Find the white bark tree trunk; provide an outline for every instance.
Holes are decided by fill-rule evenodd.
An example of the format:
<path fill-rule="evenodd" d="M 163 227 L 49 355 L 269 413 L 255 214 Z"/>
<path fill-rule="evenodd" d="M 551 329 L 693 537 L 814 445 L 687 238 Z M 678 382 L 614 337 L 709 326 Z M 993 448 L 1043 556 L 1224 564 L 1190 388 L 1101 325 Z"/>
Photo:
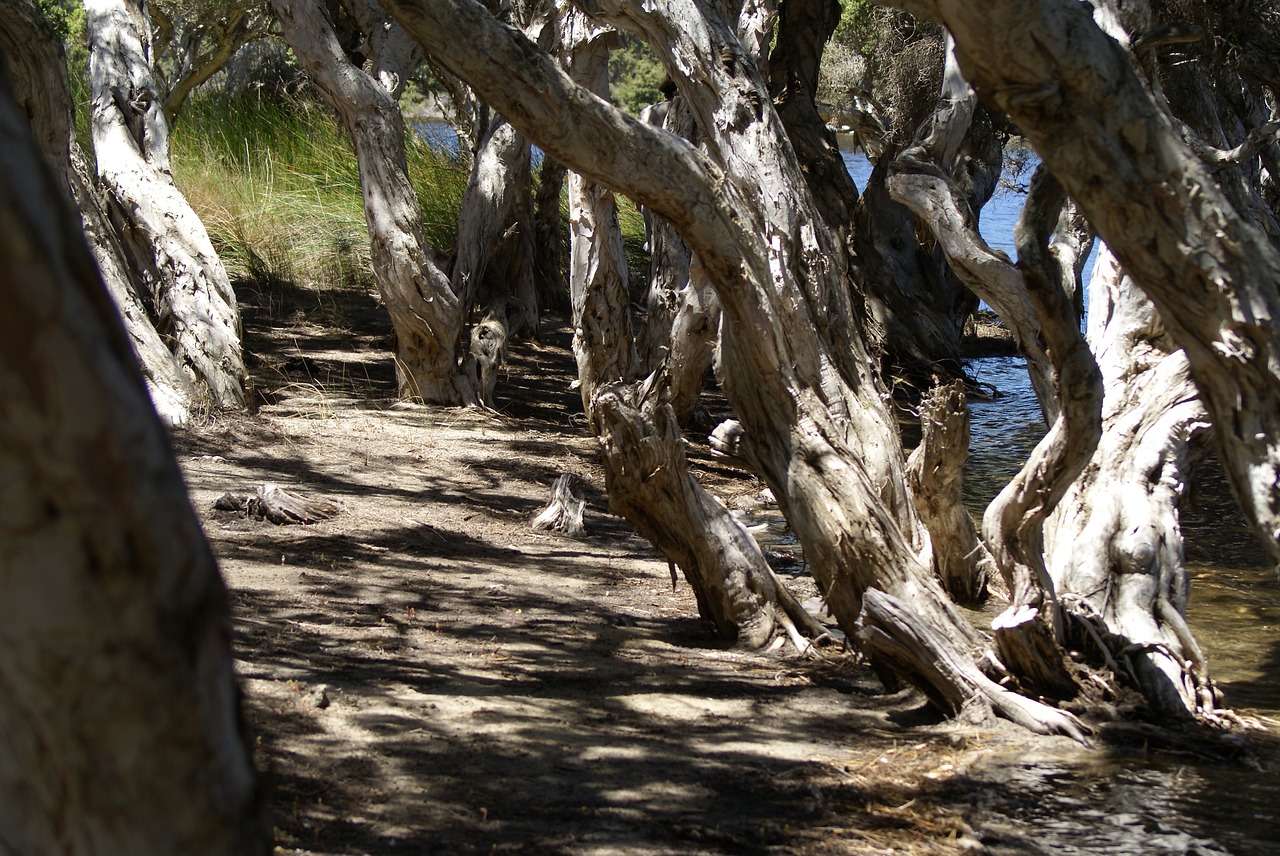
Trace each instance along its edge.
<path fill-rule="evenodd" d="M 1280 252 L 1263 230 L 1239 217 L 1211 174 L 1150 95 L 1123 46 L 1105 35 L 1092 20 L 1087 6 L 1067 0 L 1014 1 L 932 0 L 894 4 L 939 19 L 954 33 L 962 69 L 982 97 L 1014 119 L 1132 277 L 1154 303 L 1171 337 L 1187 354 L 1196 384 L 1215 424 L 1218 447 L 1234 491 L 1262 544 L 1280 561 L 1280 316 Z"/>
<path fill-rule="evenodd" d="M 1026 288 L 1040 320 L 1041 334 L 1053 364 L 1053 381 L 1058 399 L 1057 417 L 1017 475 L 988 506 L 983 519 L 984 538 L 1010 590 L 1011 606 L 992 623 L 1001 661 L 1031 691 L 1060 699 L 1075 697 L 1079 688 L 1066 662 L 1063 623 L 1056 592 L 1045 565 L 1043 523 L 1091 458 L 1101 433 L 1102 381 L 1097 365 L 1081 333 L 1074 309 L 1047 245 L 1067 200 L 1058 182 L 1042 167 L 1036 171 L 1015 235 Z"/>
<path fill-rule="evenodd" d="M 262 822 L 248 744 L 241 731 L 232 665 L 227 597 L 163 431 L 152 411 L 115 309 L 102 286 L 74 216 L 42 164 L 6 84 L 0 81 L 0 319 L 0 586 L 0 735 L 0 850 L 8 853 L 267 854 L 268 827 Z"/>
<path fill-rule="evenodd" d="M 1196 393 L 1184 352 L 1172 348 L 1151 304 L 1104 249 L 1097 260 L 1090 290 L 1089 333 L 1104 378 L 1103 434 L 1092 460 L 1064 497 L 1046 530 L 1047 566 L 1068 622 L 1066 630 L 1071 646 L 1134 681 L 1154 707 L 1167 713 L 1213 714 L 1217 702 L 1205 659 L 1185 621 L 1189 589 L 1178 510 L 1186 491 L 1191 444 L 1198 434 L 1209 430 L 1208 415 Z"/>
<path fill-rule="evenodd" d="M 412 70 L 402 60 L 406 54 L 392 45 L 379 49 L 371 75 L 352 65 L 342 50 L 318 0 L 273 0 L 286 37 L 310 78 L 342 120 L 352 138 L 359 168 L 375 279 L 395 330 L 397 373 L 400 395 L 443 404 L 474 403 L 474 392 L 462 382 L 457 370 L 457 348 L 464 321 L 464 310 L 435 261 L 423 233 L 419 201 L 407 174 L 404 146 L 404 124 L 394 95 Z M 383 35 L 406 41 L 398 26 Z"/>
<path fill-rule="evenodd" d="M 90 82 L 92 98 L 92 127 L 98 175 L 109 197 L 112 217 L 132 267 L 143 278 L 159 322 L 159 330 L 169 341 L 177 359 L 217 409 L 240 409 L 246 407 L 248 378 L 242 355 L 239 314 L 228 276 L 210 241 L 205 228 L 173 182 L 169 169 L 168 125 L 151 71 L 147 42 L 148 22 L 137 0 L 85 0 L 90 47 Z"/>
<path fill-rule="evenodd" d="M 797 624 L 813 637 L 823 632 L 799 607 L 770 569 L 756 541 L 716 498 L 709 494 L 688 471 L 681 434 L 668 399 L 667 363 L 660 365 L 642 382 L 637 379 L 639 362 L 632 343 L 626 263 L 613 193 L 586 177 L 569 172 L 570 284 L 575 332 L 574 341 L 584 408 L 603 453 L 610 503 L 675 564 L 679 565 L 695 592 L 702 616 L 714 624 L 721 635 L 744 647 L 759 648 L 784 631 L 799 649 L 806 645 Z M 570 55 L 570 75 L 586 89 L 607 96 L 608 45 L 616 36 L 589 23 L 580 13 L 568 13 L 562 23 L 562 39 Z"/>
<path fill-rule="evenodd" d="M 123 248 L 108 217 L 92 176 L 74 136 L 66 61 L 62 45 L 37 8 L 25 0 L 14 0 L 0 19 L 0 48 L 7 60 L 17 102 L 29 117 L 48 166 L 63 184 L 66 198 L 79 208 L 86 237 L 110 293 L 117 304 L 158 413 L 168 426 L 187 422 L 196 393 L 156 330 L 137 291 Z"/>

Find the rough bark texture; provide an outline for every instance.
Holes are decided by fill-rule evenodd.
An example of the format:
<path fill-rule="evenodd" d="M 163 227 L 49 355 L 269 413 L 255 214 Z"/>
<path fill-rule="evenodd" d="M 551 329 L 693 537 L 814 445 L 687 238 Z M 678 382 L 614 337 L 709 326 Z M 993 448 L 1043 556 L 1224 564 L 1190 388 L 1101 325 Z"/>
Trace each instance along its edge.
<path fill-rule="evenodd" d="M 80 211 L 85 234 L 110 293 L 120 309 L 135 354 L 143 370 L 151 398 L 161 418 L 169 425 L 180 425 L 188 420 L 196 392 L 156 331 L 135 286 L 126 257 L 97 190 L 95 181 L 75 139 L 65 58 L 61 42 L 35 6 L 26 0 L 14 0 L 0 19 L 0 47 L 7 62 L 18 105 L 27 116 L 47 164 L 63 186 L 65 195 Z"/>
<path fill-rule="evenodd" d="M 871 588 L 865 595 L 865 607 L 857 625 L 857 638 L 868 653 L 891 665 L 923 689 L 936 707 L 980 724 L 988 718 L 992 710 L 1034 732 L 1062 734 L 1087 744 L 1087 728 L 1070 713 L 1050 708 L 995 683 L 978 669 L 971 658 L 959 656 L 950 641 L 935 627 L 923 622 L 906 602 Z"/>
<path fill-rule="evenodd" d="M 404 148 L 404 125 L 392 93 L 410 70 L 398 64 L 402 51 L 385 49 L 374 60 L 373 75 L 354 67 L 341 49 L 322 6 L 315 0 L 275 0 L 274 4 L 285 34 L 305 70 L 351 134 L 359 168 L 375 278 L 396 335 L 396 366 L 401 395 L 444 404 L 470 403 L 474 395 L 459 381 L 456 350 L 464 319 L 464 310 L 443 272 L 436 266 L 423 233 L 419 201 L 408 177 Z M 407 42 L 401 30 L 391 25 L 391 29 Z"/>
<path fill-rule="evenodd" d="M 1212 175 L 1149 94 L 1124 47 L 1097 28 L 1086 6 L 1066 0 L 976 2 L 972 0 L 898 3 L 942 20 L 955 35 L 962 69 L 983 98 L 1015 120 L 1128 272 L 1154 303 L 1171 337 L 1187 354 L 1196 384 L 1215 424 L 1219 451 L 1235 492 L 1262 543 L 1280 560 L 1280 323 L 1280 252 L 1265 232 L 1238 215 Z"/>
<path fill-rule="evenodd" d="M 1078 688 L 1065 663 L 1064 634 L 1055 590 L 1044 563 L 1043 523 L 1093 454 L 1101 432 L 1102 383 L 1097 365 L 1081 333 L 1071 302 L 1059 278 L 1059 271 L 1048 251 L 1048 241 L 1059 220 L 1066 199 L 1059 184 L 1042 166 L 1035 174 L 1015 235 L 1026 286 L 1041 322 L 1041 330 L 1054 371 L 1054 382 L 1059 404 L 1057 417 L 1022 469 L 989 506 L 982 521 L 985 540 L 1010 590 L 1011 606 L 992 624 L 1001 661 L 1030 689 L 1057 698 L 1074 697 Z"/>
<path fill-rule="evenodd" d="M 174 355 L 216 408 L 240 409 L 246 405 L 248 380 L 239 340 L 239 315 L 228 277 L 203 225 L 173 182 L 169 170 L 168 126 L 149 64 L 146 18 L 137 0 L 86 0 L 89 41 L 92 126 L 98 174 L 109 199 L 112 218 L 132 267 L 142 277 L 159 320 L 158 329 L 171 342 Z"/>
<path fill-rule="evenodd" d="M 1155 708 L 1167 713 L 1212 715 L 1217 705 L 1205 658 L 1185 622 L 1189 585 L 1179 524 L 1179 505 L 1186 491 L 1191 444 L 1196 435 L 1209 430 L 1208 417 L 1191 380 L 1185 354 L 1172 348 L 1151 304 L 1104 250 L 1096 263 L 1090 291 L 1089 333 L 1104 381 L 1103 434 L 1092 460 L 1064 497 L 1046 531 L 1050 573 L 1067 620 L 1066 631 L 1070 646 L 1136 684 Z"/>
<path fill-rule="evenodd" d="M 574 344 L 585 411 L 602 448 L 610 504 L 684 572 L 697 597 L 701 614 L 725 637 L 745 647 L 762 647 L 780 631 L 786 631 L 799 648 L 805 645 L 795 625 L 801 621 L 814 636 L 821 632 L 794 602 L 771 571 L 755 539 L 688 471 L 681 432 L 665 395 L 668 386 L 663 365 L 640 383 L 628 316 L 629 299 L 625 261 L 613 193 L 581 175 L 569 173 L 570 283 L 575 331 Z M 579 14 L 569 14 L 563 23 L 565 44 L 570 48 L 572 77 L 592 92 L 607 93 L 607 55 L 613 34 L 598 30 Z"/>
<path fill-rule="evenodd" d="M 77 224 L 54 179 L 45 171 L 6 83 L 0 83 L 0 333 L 0 648 L 0 851 L 8 853 L 267 854 L 270 841 L 258 813 L 254 775 L 238 716 L 226 595 L 161 426 L 152 411 L 116 311 L 98 278 Z"/>
<path fill-rule="evenodd" d="M 926 395 L 920 406 L 921 441 L 907 461 L 907 476 L 921 516 L 930 533 L 937 572 L 948 593 L 960 603 L 975 603 L 986 599 L 988 582 L 998 571 L 962 500 L 963 470 L 968 456 L 969 438 L 969 417 L 962 381 L 936 387 Z"/>
<path fill-rule="evenodd" d="M 701 259 L 720 297 L 728 324 L 723 340 L 726 389 L 746 429 L 744 447 L 777 493 L 840 622 L 852 632 L 865 590 L 880 584 L 891 589 L 942 629 L 948 645 L 970 646 L 977 638 L 920 559 L 929 548 L 904 487 L 900 442 L 850 308 L 845 278 L 824 264 L 828 237 L 812 218 L 813 204 L 753 64 L 745 62 L 735 37 L 708 10 L 678 2 L 650 5 L 642 12 L 626 4 L 592 4 L 592 11 L 636 28 L 658 49 L 702 128 L 715 140 L 711 157 L 701 155 L 684 142 L 630 119 L 571 85 L 533 46 L 497 26 L 480 7 L 462 0 L 388 0 L 394 15 L 443 62 L 484 92 L 485 97 L 554 156 L 596 180 L 607 182 L 672 220 Z"/>

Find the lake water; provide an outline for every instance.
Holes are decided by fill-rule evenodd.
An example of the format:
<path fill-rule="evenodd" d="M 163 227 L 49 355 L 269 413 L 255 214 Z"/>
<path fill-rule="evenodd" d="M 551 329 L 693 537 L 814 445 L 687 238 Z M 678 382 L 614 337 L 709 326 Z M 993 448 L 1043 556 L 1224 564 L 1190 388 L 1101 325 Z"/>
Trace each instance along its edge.
<path fill-rule="evenodd" d="M 992 757 L 973 776 L 987 786 L 979 803 L 959 807 L 996 853 L 1103 854 L 1110 856 L 1154 854 L 1228 854 L 1251 856 L 1280 853 L 1280 585 L 1280 581 L 1246 527 L 1215 462 L 1197 478 L 1194 499 L 1182 518 L 1193 590 L 1188 620 L 1209 659 L 1212 672 L 1230 706 L 1271 726 L 1257 742 L 1256 769 L 1236 763 L 1216 763 L 1166 752 L 1125 755 L 1103 750 L 1031 757 L 1015 752 Z M 1045 429 L 1022 359 L 1012 356 L 969 360 L 966 366 L 975 379 L 1000 391 L 996 399 L 971 402 L 971 448 L 966 473 L 966 502 L 977 515 L 1017 471 Z M 991 245 L 1015 257 L 1012 236 L 1024 195 L 1002 187 L 983 210 L 980 231 Z M 861 154 L 845 154 L 846 164 L 860 189 L 865 186 L 872 167 Z"/>

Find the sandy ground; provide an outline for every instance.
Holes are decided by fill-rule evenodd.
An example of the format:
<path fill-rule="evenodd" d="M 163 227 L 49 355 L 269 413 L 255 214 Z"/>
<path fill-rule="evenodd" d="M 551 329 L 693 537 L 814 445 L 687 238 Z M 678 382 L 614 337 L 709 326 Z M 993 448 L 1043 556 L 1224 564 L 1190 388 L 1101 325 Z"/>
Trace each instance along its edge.
<path fill-rule="evenodd" d="M 394 405 L 389 342 L 381 312 L 366 294 L 322 297 L 277 288 L 244 294 L 247 339 L 262 407 L 253 417 L 217 420 L 178 435 L 177 451 L 232 594 L 239 671 L 278 852 L 328 854 L 472 853 L 605 854 L 974 852 L 984 847 L 963 819 L 968 768 L 985 753 L 1024 739 L 1009 730 L 977 731 L 938 721 L 912 691 L 887 695 L 865 667 L 839 651 L 812 658 L 726 649 L 701 623 L 688 585 L 673 586 L 667 563 L 620 519 L 608 514 L 594 443 L 584 430 L 564 325 L 550 325 L 542 343 L 516 343 L 500 392 L 499 414 Z M 212 508 L 221 493 L 249 494 L 266 482 L 341 504 L 336 518 L 311 525 L 277 526 Z M 587 533 L 578 539 L 534 531 L 528 525 L 562 471 L 583 476 L 588 490 Z M 733 503 L 758 494 L 763 485 L 693 450 L 693 458 L 713 489 Z M 790 570 L 804 592 L 803 568 Z"/>

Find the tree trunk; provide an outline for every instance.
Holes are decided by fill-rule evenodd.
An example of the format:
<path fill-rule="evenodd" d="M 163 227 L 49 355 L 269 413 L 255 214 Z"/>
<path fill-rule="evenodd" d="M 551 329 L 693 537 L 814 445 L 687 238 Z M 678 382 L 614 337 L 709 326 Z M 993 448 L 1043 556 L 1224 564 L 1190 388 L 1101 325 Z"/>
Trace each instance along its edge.
<path fill-rule="evenodd" d="M 1212 715 L 1217 702 L 1205 659 L 1185 621 L 1189 584 L 1179 523 L 1179 507 L 1187 487 L 1190 446 L 1198 434 L 1209 430 L 1208 415 L 1195 392 L 1184 353 L 1172 349 L 1152 306 L 1104 249 L 1097 260 L 1090 293 L 1089 334 L 1103 375 L 1103 436 L 1088 466 L 1063 498 L 1047 529 L 1048 567 L 1066 616 L 1069 645 L 1136 684 L 1154 708 L 1168 714 Z"/>
<path fill-rule="evenodd" d="M 373 76 L 353 66 L 340 47 L 327 16 L 317 0 L 273 0 L 285 34 L 300 62 L 325 99 L 338 114 L 352 137 L 358 162 L 375 279 L 395 330 L 397 375 L 400 395 L 443 404 L 472 403 L 475 394 L 461 382 L 457 369 L 457 346 L 465 313 L 442 271 L 437 267 L 423 233 L 420 204 L 407 175 L 403 121 L 393 93 L 412 69 L 396 61 L 405 55 L 399 50 L 382 49 L 373 59 Z"/>
<path fill-rule="evenodd" d="M 117 314 L 96 273 L 73 214 L 42 163 L 5 81 L 0 83 L 0 282 L 0 458 L 5 488 L 0 525 L 0 644 L 5 652 L 0 682 L 0 849 L 8 853 L 267 854 L 270 841 L 259 808 L 248 743 L 242 735 L 231 656 L 227 597 L 160 424 L 152 412 Z"/>
<path fill-rule="evenodd" d="M 1238 215 L 1206 166 L 1182 139 L 1148 92 L 1124 47 L 1097 28 L 1086 6 L 1066 0 L 975 2 L 971 0 L 941 0 L 896 4 L 941 19 L 955 35 L 962 69 L 982 96 L 1014 119 L 1134 280 L 1151 299 L 1175 344 L 1185 350 L 1200 394 L 1215 423 L 1218 448 L 1235 493 L 1261 542 L 1280 561 L 1280 323 L 1280 251 L 1264 232 Z"/>
<path fill-rule="evenodd" d="M 907 477 L 922 518 L 930 533 L 937 572 L 947 592 L 959 602 L 972 604 L 986 600 L 988 582 L 998 571 L 987 548 L 980 539 L 973 521 L 962 502 L 963 469 L 968 456 L 969 440 L 969 418 L 963 382 L 956 381 L 950 384 L 937 386 L 926 395 L 920 406 L 921 441 L 907 461 Z"/>
<path fill-rule="evenodd" d="M 815 636 L 823 630 L 801 610 L 772 572 L 755 540 L 718 500 L 705 491 L 687 469 L 682 436 L 666 396 L 665 366 L 660 366 L 643 382 L 636 381 L 638 362 L 632 345 L 626 267 L 613 193 L 577 173 L 569 173 L 570 281 L 575 331 L 574 344 L 585 411 L 602 448 L 610 504 L 684 572 L 697 597 L 700 611 L 722 636 L 748 648 L 762 648 L 781 630 L 800 648 L 806 647 L 796 624 Z M 607 96 L 608 43 L 616 36 L 593 27 L 583 15 L 570 13 L 562 24 L 573 78 L 590 91 Z"/>
<path fill-rule="evenodd" d="M 90 47 L 90 82 L 92 97 L 92 127 L 98 173 L 109 198 L 112 217 L 133 270 L 140 273 L 160 321 L 159 331 L 170 340 L 176 358 L 217 408 L 238 410 L 246 406 L 248 378 L 241 351 L 239 314 L 227 274 L 210 241 L 206 229 L 173 183 L 170 173 L 168 127 L 149 65 L 146 19 L 138 0 L 85 0 Z"/>
<path fill-rule="evenodd" d="M 74 127 L 63 46 L 36 7 L 25 0 L 14 0 L 0 19 L 0 48 L 8 61 L 9 75 L 14 84 L 18 104 L 28 117 L 47 164 L 63 186 L 65 197 L 80 210 L 86 237 L 112 297 L 118 305 L 157 412 L 167 425 L 179 425 L 188 421 L 195 391 L 156 331 L 135 286 L 124 251 L 108 217 L 80 148 L 74 139 Z"/>
<path fill-rule="evenodd" d="M 1102 383 L 1097 365 L 1081 334 L 1071 301 L 1059 277 L 1059 268 L 1047 250 L 1049 238 L 1059 221 L 1066 197 L 1057 181 L 1042 167 L 1036 171 L 1015 235 L 1026 287 L 1040 319 L 1041 332 L 1054 369 L 1054 385 L 1058 395 L 1058 415 L 1021 470 L 989 506 L 982 521 L 985 539 L 1010 591 L 1011 606 L 992 623 L 1001 662 L 1031 690 L 1058 699 L 1075 697 L 1079 688 L 1066 663 L 1063 626 L 1055 589 L 1045 567 L 1043 523 L 1092 456 L 1101 434 Z"/>

